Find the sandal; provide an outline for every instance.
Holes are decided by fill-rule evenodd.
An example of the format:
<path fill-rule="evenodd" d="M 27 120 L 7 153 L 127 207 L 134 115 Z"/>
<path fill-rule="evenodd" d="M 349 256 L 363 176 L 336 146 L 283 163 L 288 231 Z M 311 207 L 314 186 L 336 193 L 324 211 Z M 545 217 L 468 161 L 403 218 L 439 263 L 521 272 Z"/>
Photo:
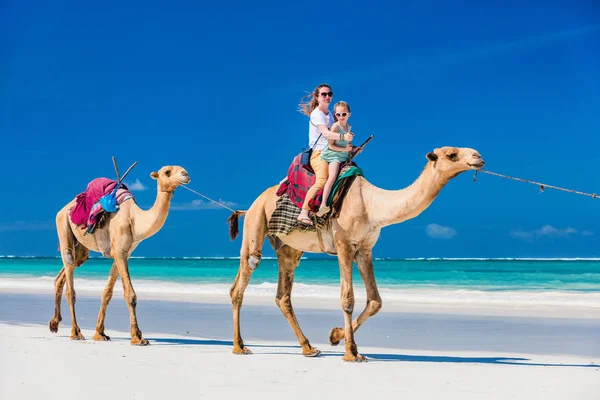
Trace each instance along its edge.
<path fill-rule="evenodd" d="M 312 220 L 307 216 L 299 216 L 297 219 L 297 221 L 301 223 L 301 224 L 308 225 L 312 226 L 313 224 Z"/>
<path fill-rule="evenodd" d="M 329 213 L 331 210 L 329 206 L 322 206 L 318 211 L 316 215 L 319 217 L 321 217 Z"/>

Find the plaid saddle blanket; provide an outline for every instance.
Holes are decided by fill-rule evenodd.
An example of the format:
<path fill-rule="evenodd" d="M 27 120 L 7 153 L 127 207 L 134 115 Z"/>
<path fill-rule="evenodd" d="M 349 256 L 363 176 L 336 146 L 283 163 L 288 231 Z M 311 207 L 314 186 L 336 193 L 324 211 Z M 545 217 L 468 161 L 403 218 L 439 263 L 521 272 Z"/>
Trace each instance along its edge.
<path fill-rule="evenodd" d="M 275 209 L 268 223 L 268 235 L 275 236 L 286 235 L 296 229 L 302 232 L 312 231 L 315 232 L 317 227 L 320 229 L 324 226 L 329 216 L 318 217 L 313 217 L 313 225 L 309 225 L 301 223 L 296 219 L 301 212 L 301 208 L 296 205 L 289 197 L 287 193 L 283 193 L 277 201 Z M 316 227 L 314 224 L 316 218 Z"/>

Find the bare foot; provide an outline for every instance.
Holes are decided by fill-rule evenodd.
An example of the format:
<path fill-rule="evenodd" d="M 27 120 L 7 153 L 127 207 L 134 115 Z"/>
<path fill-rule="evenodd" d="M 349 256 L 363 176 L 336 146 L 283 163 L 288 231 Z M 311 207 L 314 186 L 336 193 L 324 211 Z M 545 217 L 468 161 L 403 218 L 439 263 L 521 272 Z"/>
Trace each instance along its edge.
<path fill-rule="evenodd" d="M 309 225 L 313 225 L 313 223 L 311 219 L 309 218 L 308 214 L 309 213 L 304 210 L 298 215 L 297 220 L 302 224 Z"/>
<path fill-rule="evenodd" d="M 330 212 L 330 210 L 331 210 L 329 206 L 321 206 L 319 210 L 318 211 L 317 216 L 320 217 L 321 217 L 326 214 Z"/>

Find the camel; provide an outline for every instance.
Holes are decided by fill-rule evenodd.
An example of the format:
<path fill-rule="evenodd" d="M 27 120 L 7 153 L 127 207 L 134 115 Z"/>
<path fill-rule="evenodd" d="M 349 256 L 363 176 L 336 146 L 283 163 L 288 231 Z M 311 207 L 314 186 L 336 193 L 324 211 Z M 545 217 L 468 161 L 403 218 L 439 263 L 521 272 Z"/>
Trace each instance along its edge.
<path fill-rule="evenodd" d="M 375 187 L 362 177 L 357 177 L 350 187 L 344 200 L 338 218 L 329 218 L 329 222 L 321 231 L 321 241 L 315 231 L 302 232 L 295 230 L 288 235 L 268 238 L 277 255 L 279 273 L 277 293 L 275 301 L 296 335 L 304 356 L 312 357 L 320 355 L 320 351 L 312 346 L 300 328 L 292 306 L 291 295 L 295 271 L 304 252 L 337 254 L 340 272 L 341 290 L 341 306 L 344 317 L 344 327 L 335 327 L 330 332 L 329 341 L 333 346 L 345 339 L 345 353 L 342 360 L 357 362 L 367 360 L 358 352 L 353 333 L 370 317 L 376 314 L 383 305 L 378 291 L 374 274 L 372 250 L 377 241 L 383 227 L 403 222 L 416 217 L 428 207 L 447 183 L 462 172 L 481 169 L 485 163 L 479 153 L 469 148 L 441 147 L 427 154 L 427 163 L 420 175 L 411 185 L 401 190 L 391 191 Z M 278 184 L 265 190 L 253 203 L 247 211 L 236 211 L 229 217 L 231 238 L 237 237 L 239 216 L 245 215 L 240 256 L 240 268 L 230 291 L 232 305 L 234 333 L 233 354 L 251 354 L 250 350 L 245 346 L 240 333 L 240 314 L 244 293 L 253 272 L 258 267 L 262 254 L 262 249 L 268 228 L 268 221 L 276 207 Z M 366 306 L 358 318 L 351 320 L 355 302 L 352 280 L 352 267 L 355 260 L 365 286 L 367 298 Z"/>
<path fill-rule="evenodd" d="M 55 279 L 55 313 L 53 319 L 49 321 L 50 332 L 57 332 L 61 318 L 61 299 L 63 288 L 66 282 L 66 296 L 69 304 L 72 322 L 71 339 L 76 340 L 84 339 L 76 320 L 75 309 L 76 296 L 74 288 L 74 269 L 81 266 L 88 258 L 90 251 L 101 252 L 104 257 L 114 259 L 107 284 L 102 294 L 101 304 L 93 340 L 100 341 L 111 340 L 104 331 L 106 309 L 112 297 L 114 286 L 119 275 L 121 277 L 125 299 L 129 309 L 130 321 L 131 345 L 149 345 L 148 340 L 144 339 L 138 325 L 136 314 L 137 297 L 131 282 L 128 267 L 128 259 L 141 241 L 152 236 L 161 229 L 166 220 L 174 192 L 178 186 L 189 183 L 191 180 L 186 170 L 179 166 L 164 166 L 157 172 L 153 172 L 149 175 L 157 181 L 158 192 L 154 205 L 148 210 L 141 210 L 134 201 L 128 200 L 123 202 L 116 213 L 111 213 L 102 228 L 97 229 L 91 234 L 85 234 L 86 231 L 73 224 L 69 216 L 69 211 L 75 203 L 74 198 L 57 213 L 56 222 L 63 267 Z"/>

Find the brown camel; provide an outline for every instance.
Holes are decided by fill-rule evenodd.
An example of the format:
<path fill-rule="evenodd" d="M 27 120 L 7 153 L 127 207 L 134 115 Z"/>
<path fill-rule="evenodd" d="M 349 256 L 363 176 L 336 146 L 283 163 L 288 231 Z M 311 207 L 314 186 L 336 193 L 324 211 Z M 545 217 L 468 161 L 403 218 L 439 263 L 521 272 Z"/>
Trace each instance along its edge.
<path fill-rule="evenodd" d="M 371 316 L 377 313 L 383 305 L 374 278 L 372 250 L 383 227 L 415 218 L 432 203 L 443 187 L 453 178 L 464 171 L 481 169 L 485 163 L 477 151 L 467 148 L 443 147 L 426 154 L 428 162 L 416 181 L 403 190 L 390 191 L 375 187 L 362 177 L 358 177 L 352 184 L 343 202 L 340 214 L 321 231 L 322 245 L 315 231 L 301 232 L 296 230 L 287 235 L 276 238 L 268 237 L 277 255 L 279 274 L 276 302 L 296 335 L 304 356 L 317 356 L 321 351 L 312 347 L 300 328 L 292 307 L 291 294 L 295 270 L 299 263 L 303 252 L 320 253 L 337 253 L 339 263 L 341 283 L 341 304 L 345 322 L 344 328 L 338 327 L 331 330 L 329 340 L 332 345 L 337 345 L 341 340 L 345 340 L 345 350 L 344 361 L 361 361 L 366 359 L 359 354 L 354 339 L 354 332 Z M 278 185 L 267 189 L 258 197 L 247 211 L 234 212 L 230 218 L 232 238 L 237 234 L 238 216 L 245 214 L 239 271 L 230 290 L 232 302 L 234 333 L 233 354 L 251 354 L 250 350 L 244 345 L 240 332 L 240 312 L 244 293 L 253 272 L 260 262 L 264 240 L 267 233 L 268 221 L 276 207 Z M 366 288 L 367 300 L 365 310 L 353 321 L 354 297 L 352 282 L 352 265 L 355 260 Z"/>
<path fill-rule="evenodd" d="M 70 309 L 72 322 L 71 339 L 83 340 L 84 338 L 76 321 L 75 308 L 76 295 L 74 288 L 74 269 L 82 265 L 88 258 L 90 251 L 101 252 L 103 256 L 114 260 L 109 275 L 108 282 L 102 294 L 102 300 L 97 322 L 94 340 L 111 340 L 104 332 L 104 324 L 106 309 L 112 297 L 114 286 L 118 276 L 121 277 L 125 297 L 130 313 L 130 321 L 131 343 L 135 345 L 147 345 L 148 341 L 143 338 L 137 322 L 136 311 L 137 297 L 132 285 L 128 268 L 128 259 L 141 241 L 150 237 L 160 230 L 166 221 L 174 191 L 180 185 L 189 183 L 191 180 L 186 170 L 179 166 L 164 166 L 158 172 L 153 172 L 149 175 L 157 181 L 158 190 L 155 202 L 150 210 L 141 210 L 134 201 L 128 200 L 123 202 L 116 213 L 111 213 L 103 227 L 89 234 L 71 222 L 68 212 L 75 203 L 75 199 L 70 202 L 57 213 L 56 222 L 63 267 L 55 279 L 55 314 L 49 325 L 51 332 L 57 332 L 61 317 L 61 299 L 63 288 L 66 281 L 66 295 Z"/>

